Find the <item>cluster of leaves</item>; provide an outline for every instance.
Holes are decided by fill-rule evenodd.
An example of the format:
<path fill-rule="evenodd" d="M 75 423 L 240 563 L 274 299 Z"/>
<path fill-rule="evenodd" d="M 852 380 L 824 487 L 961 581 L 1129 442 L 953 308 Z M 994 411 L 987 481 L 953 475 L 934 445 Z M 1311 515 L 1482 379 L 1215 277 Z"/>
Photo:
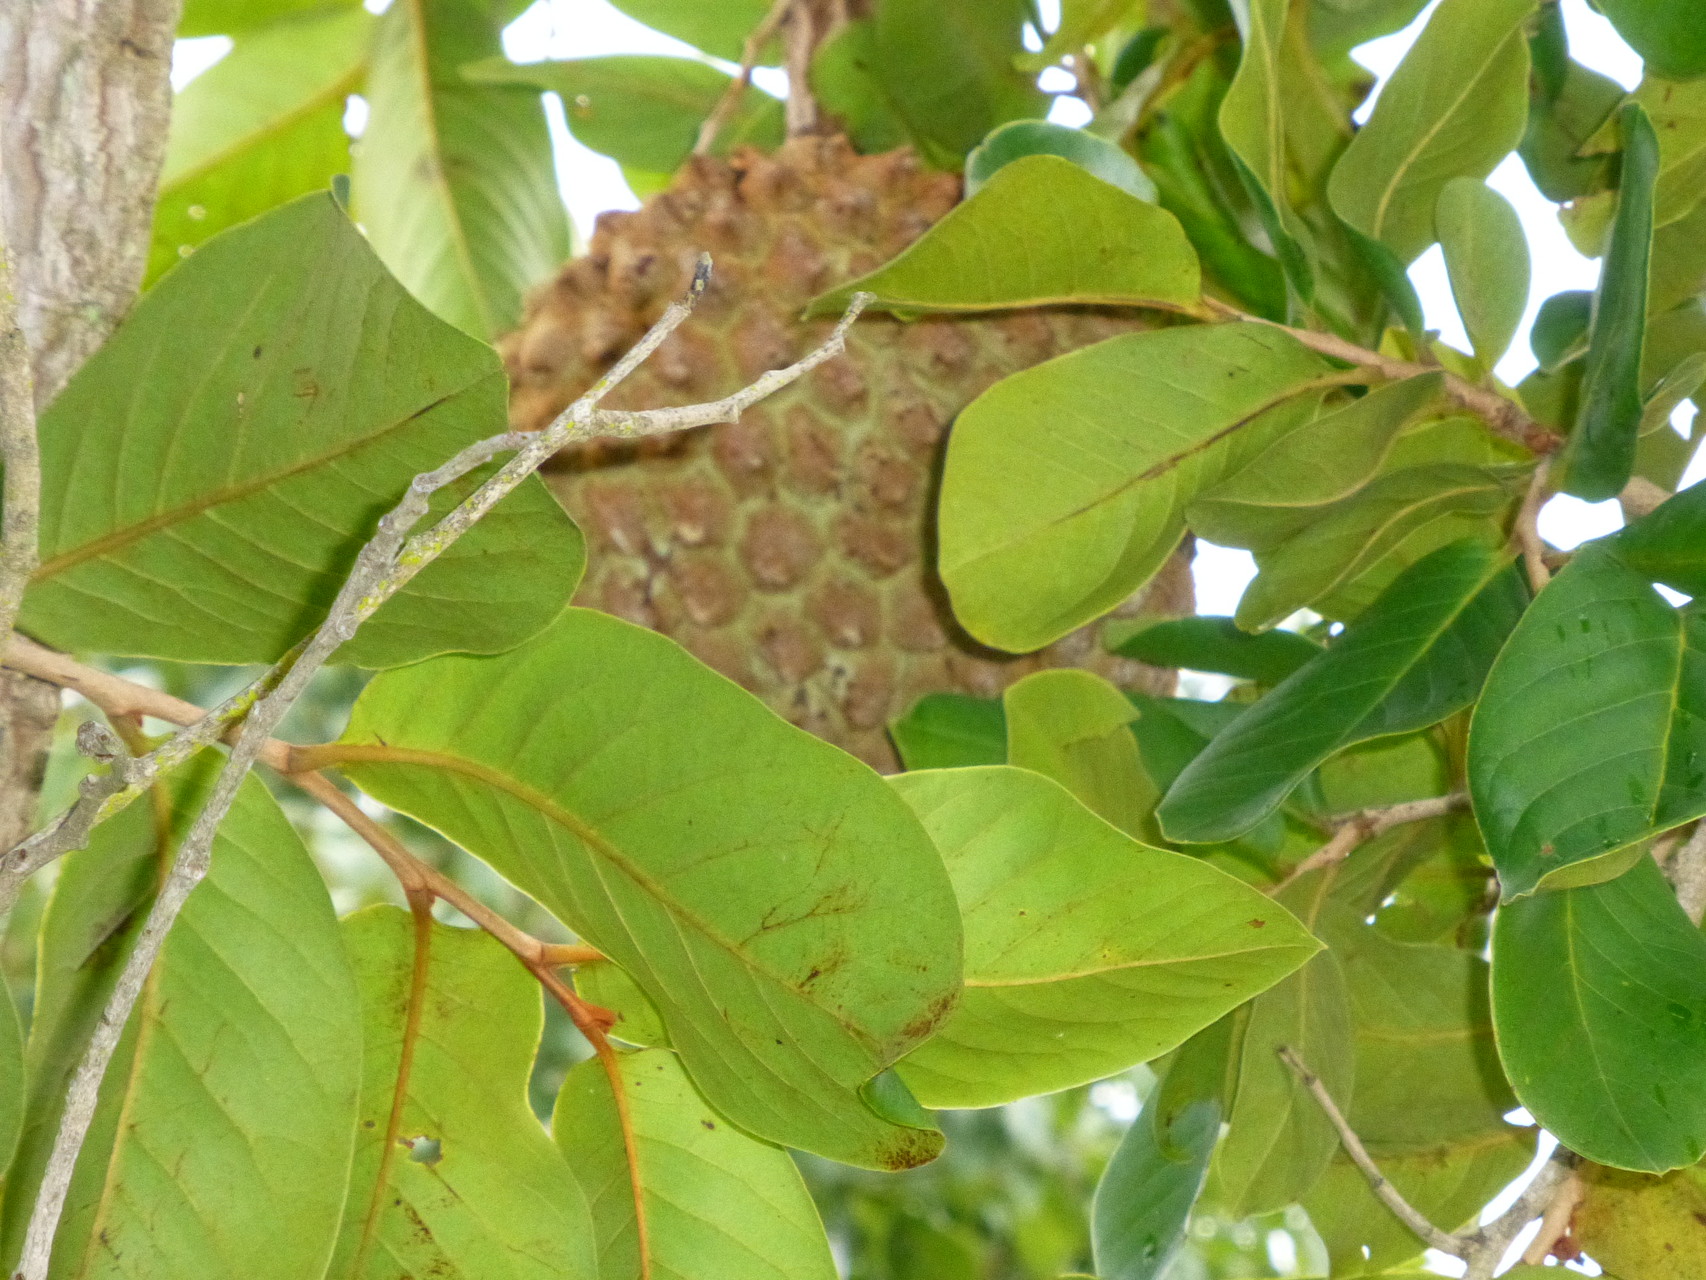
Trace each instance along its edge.
<path fill-rule="evenodd" d="M 986 645 L 1035 650 L 1128 600 L 1191 534 L 1253 551 L 1260 571 L 1233 619 L 1139 623 L 1109 637 L 1124 655 L 1233 677 L 1226 701 L 1134 696 L 1079 670 L 1033 674 L 996 701 L 934 695 L 893 728 L 908 770 L 889 780 L 787 724 L 663 637 L 568 603 L 584 563 L 579 532 L 531 480 L 375 615 L 338 659 L 374 673 L 337 738 L 294 754 L 438 833 L 535 901 L 580 957 L 575 989 L 612 1018 L 558 1090 L 547 1130 L 526 1103 L 544 1022 L 539 986 L 496 937 L 383 905 L 338 917 L 308 849 L 265 786 L 248 782 L 128 1026 L 71 1185 L 52 1275 L 833 1277 L 831 1245 L 790 1149 L 802 1152 L 863 1277 L 1041 1275 L 1067 1268 L 1128 1280 L 1216 1260 L 1254 1220 L 1289 1226 L 1332 1277 L 1415 1274 L 1423 1244 L 1369 1189 L 1328 1117 L 1276 1052 L 1302 1057 L 1403 1197 L 1446 1229 L 1468 1222 L 1532 1157 L 1532 1135 L 1502 1118 L 1518 1104 L 1591 1165 L 1578 1238 L 1624 1280 L 1694 1276 L 1699 1258 L 1670 1239 L 1698 1210 L 1706 1127 L 1706 945 L 1655 860 L 1706 813 L 1706 626 L 1688 597 L 1706 590 L 1706 490 L 1684 491 L 1546 576 L 1525 497 L 1674 488 L 1692 447 L 1666 423 L 1706 374 L 1700 34 L 1680 4 L 1623 0 L 1603 6 L 1650 62 L 1630 96 L 1569 60 L 1557 7 L 1530 0 L 1443 0 L 1359 129 L 1351 121 L 1369 86 L 1347 51 L 1412 19 L 1421 0 L 1072 3 L 1041 53 L 1025 55 L 1020 0 L 880 0 L 816 51 L 811 87 L 865 149 L 910 142 L 935 164 L 967 167 L 969 198 L 900 257 L 819 300 L 832 310 L 859 288 L 897 316 L 1055 306 L 1134 308 L 1164 321 L 1007 377 L 960 415 L 943 461 L 939 569 L 958 621 Z M 566 240 L 536 86 L 563 93 L 571 128 L 653 186 L 681 163 L 730 77 L 693 59 L 593 59 L 520 67 L 498 60 L 499 0 L 397 0 L 378 18 L 352 5 L 190 3 L 185 31 L 232 33 L 233 52 L 181 96 L 157 229 L 159 283 L 42 417 L 42 559 L 18 625 L 60 650 L 198 664 L 273 663 L 321 618 L 362 544 L 414 475 L 504 428 L 503 369 L 487 345 Z M 76 1064 L 212 771 L 208 754 L 103 825 L 64 865 L 40 922 L 28 1032 L 0 1007 L 0 1264 L 16 1259 Z M 1528 294 L 1527 250 L 1513 210 L 1482 180 L 1513 147 L 1607 265 L 1593 295 L 1552 301 L 1535 333 L 1542 368 L 1513 390 L 1494 378 Z M 734 58 L 768 5 L 628 0 L 622 7 L 720 58 Z M 1039 1179 L 989 1175 L 1023 1146 L 996 1116 L 937 1118 L 1046 1096 L 1064 1158 Z M 1439 242 L 1473 353 L 1425 334 L 1404 268 Z M 1151 1095 L 1122 1138 L 1080 1121 L 1079 1090 L 1152 1063 Z M 1033 74 L 1066 56 L 1100 109 L 1086 131 L 1043 125 Z M 353 164 L 357 228 L 322 184 L 345 163 L 344 96 L 359 88 L 370 112 Z M 939 1157 L 950 1135 L 976 1158 L 927 1170 L 939 1199 L 927 1212 L 871 1185 Z M 750 90 L 722 141 L 779 139 L 780 106 Z M 1426 815 L 1355 843 L 1356 816 L 1418 802 Z M 1306 608 L 1322 621 L 1307 634 L 1272 629 Z"/>

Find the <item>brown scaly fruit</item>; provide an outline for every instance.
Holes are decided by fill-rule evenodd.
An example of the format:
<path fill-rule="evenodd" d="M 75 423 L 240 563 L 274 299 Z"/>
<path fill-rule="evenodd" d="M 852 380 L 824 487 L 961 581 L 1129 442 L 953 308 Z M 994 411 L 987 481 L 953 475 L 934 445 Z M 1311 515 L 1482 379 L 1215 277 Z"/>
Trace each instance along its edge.
<path fill-rule="evenodd" d="M 906 324 L 875 315 L 854 326 L 846 354 L 747 412 L 740 422 L 621 448 L 599 446 L 566 456 L 548 479 L 589 537 L 589 570 L 578 601 L 665 632 L 797 723 L 887 771 L 898 766 L 884 726 L 926 692 L 952 689 L 990 697 L 1024 674 L 1050 666 L 1086 666 L 1129 688 L 1170 692 L 1174 675 L 1106 654 L 1090 626 L 1033 655 L 1014 657 L 981 647 L 955 624 L 931 567 L 932 511 L 943 441 L 954 414 L 997 379 L 1062 352 L 1133 328 L 1132 316 L 1049 308 L 982 318 L 929 318 Z M 773 155 L 743 150 L 728 160 L 695 157 L 669 188 L 636 212 L 603 214 L 588 250 L 532 296 L 522 327 L 500 344 L 512 379 L 511 418 L 517 428 L 539 429 L 606 370 L 684 290 L 702 249 L 715 258 L 714 279 L 691 318 L 605 403 L 614 409 L 693 403 L 725 395 L 769 369 L 787 364 L 822 340 L 829 324 L 798 320 L 810 298 L 883 262 L 908 245 L 958 202 L 960 181 L 924 167 L 910 150 L 860 157 L 843 138 L 795 137 Z M 1183 554 L 1123 612 L 1176 616 L 1193 608 L 1188 564 Z"/>

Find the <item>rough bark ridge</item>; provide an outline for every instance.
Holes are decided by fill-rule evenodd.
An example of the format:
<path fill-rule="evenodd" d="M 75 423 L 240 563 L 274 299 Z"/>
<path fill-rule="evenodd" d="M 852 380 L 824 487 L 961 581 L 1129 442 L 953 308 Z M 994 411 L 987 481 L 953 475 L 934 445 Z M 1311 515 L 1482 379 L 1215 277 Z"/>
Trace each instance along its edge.
<path fill-rule="evenodd" d="M 853 327 L 846 353 L 731 424 L 626 450 L 584 450 L 550 479 L 592 544 L 589 575 L 578 600 L 665 632 L 796 723 L 887 770 L 897 764 L 885 727 L 925 692 L 954 689 L 990 697 L 1027 672 L 1055 666 L 1088 666 L 1128 687 L 1170 692 L 1174 675 L 1106 654 L 1092 625 L 1039 653 L 1018 658 L 982 648 L 956 625 L 933 570 L 933 500 L 943 443 L 952 416 L 997 379 L 1067 350 L 1150 323 L 1131 314 L 1057 308 L 975 317 L 933 317 L 907 324 L 872 315 Z M 817 292 L 875 267 L 912 242 L 959 200 L 959 178 L 927 170 L 910 150 L 860 157 L 843 138 L 796 137 L 773 156 L 744 150 L 727 161 L 698 156 L 640 212 L 603 215 L 587 252 L 534 294 L 521 329 L 500 343 L 512 376 L 511 418 L 516 427 L 538 429 L 597 378 L 682 289 L 701 249 L 715 255 L 716 275 L 695 313 L 609 402 L 612 408 L 688 403 L 720 393 L 820 342 L 829 322 L 800 323 L 800 311 Z M 1193 611 L 1188 557 L 1181 556 L 1126 610 L 1170 616 Z"/>
<path fill-rule="evenodd" d="M 137 293 L 145 267 L 154 199 L 169 126 L 171 51 L 182 0 L 0 0 L 0 190 L 21 323 L 30 351 L 37 407 L 47 404 L 124 316 Z M 29 828 L 59 701 L 54 687 L 8 672 L 0 674 L 0 847 L 15 843 Z"/>

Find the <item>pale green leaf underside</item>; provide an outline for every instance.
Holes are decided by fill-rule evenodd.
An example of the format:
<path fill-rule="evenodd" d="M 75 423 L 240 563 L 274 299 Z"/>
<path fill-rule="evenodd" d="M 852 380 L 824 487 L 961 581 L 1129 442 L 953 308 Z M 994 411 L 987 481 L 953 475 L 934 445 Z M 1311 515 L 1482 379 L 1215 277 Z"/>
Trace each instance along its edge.
<path fill-rule="evenodd" d="M 755 1134 L 854 1163 L 905 1167 L 935 1155 L 940 1135 L 884 1124 L 859 1100 L 858 1088 L 931 1032 L 952 1007 L 959 985 L 960 935 L 951 886 L 929 838 L 903 803 L 864 765 L 782 721 L 753 697 L 705 668 L 664 637 L 593 611 L 572 609 L 533 641 L 496 659 L 440 659 L 376 678 L 359 701 L 343 742 L 323 751 L 377 798 L 436 827 L 488 862 L 627 971 L 657 1008 L 690 1075 L 716 1108 Z"/>
<path fill-rule="evenodd" d="M 340 927 L 360 989 L 364 1038 L 360 1115 L 348 1202 L 329 1276 L 359 1280 L 391 1280 L 399 1276 L 430 1276 L 444 1280 L 600 1280 L 592 1218 L 575 1178 L 530 1108 L 526 1092 L 543 1025 L 540 987 L 507 950 L 488 934 L 433 923 L 428 934 L 425 980 L 419 994 L 419 1023 L 393 1151 L 383 1164 L 408 1018 L 418 935 L 409 912 L 380 905 L 347 917 Z"/>
<path fill-rule="evenodd" d="M 1443 250 L 1454 300 L 1482 368 L 1491 369 L 1503 356 L 1520 325 L 1529 294 L 1531 265 L 1526 236 L 1516 211 L 1502 195 L 1474 178 L 1455 178 L 1443 187 L 1436 208 L 1436 229 Z"/>
<path fill-rule="evenodd" d="M 1032 673 L 1008 687 L 1002 696 L 1007 746 L 1005 763 L 1037 772 L 1060 784 L 1091 812 L 1128 834 L 1143 840 L 1159 792 L 1145 773 L 1136 740 L 1128 727 L 1138 711 L 1118 688 L 1090 671 L 1059 669 Z"/>
<path fill-rule="evenodd" d="M 637 1144 L 653 1280 L 834 1280 L 837 1272 L 818 1212 L 799 1172 L 787 1152 L 742 1133 L 704 1102 L 669 1049 L 651 1049 L 621 1056 L 620 1071 Z M 589 1199 L 597 1229 L 601 1275 L 612 1279 L 639 1274 L 639 1252 L 628 1160 L 608 1078 L 600 1063 L 591 1059 L 573 1068 L 565 1080 L 552 1121 L 556 1140 Z"/>
<path fill-rule="evenodd" d="M 1057 784 L 1025 769 L 995 767 L 900 774 L 890 784 L 916 809 L 946 859 L 966 927 L 966 989 L 959 1007 L 938 1034 L 904 1058 L 898 1070 L 922 1103 L 938 1107 L 986 1107 L 1099 1079 L 1165 1053 L 1234 1007 L 1298 969 L 1320 946 L 1287 911 L 1249 886 L 1199 860 L 1142 845 L 1097 818 Z"/>
<path fill-rule="evenodd" d="M 305 193 L 326 188 L 335 174 L 348 171 L 350 150 L 343 123 L 347 97 L 361 82 L 374 20 L 363 8 L 327 9 L 239 34 L 231 51 L 178 94 L 173 104 L 170 136 L 157 199 L 148 273 L 150 283 L 194 247 L 215 234 Z"/>
<path fill-rule="evenodd" d="M 489 341 L 513 327 L 520 317 L 523 292 L 551 274 L 569 254 L 568 219 L 555 182 L 551 148 L 540 94 L 524 86 L 474 84 L 461 76 L 461 67 L 501 53 L 500 27 L 489 7 L 470 0 L 395 0 L 380 20 L 364 92 L 371 110 L 353 168 L 354 208 L 381 259 L 428 309 L 467 332 Z"/>
<path fill-rule="evenodd" d="M 1335 212 L 1355 229 L 1387 245 L 1406 264 L 1432 243 L 1435 205 L 1442 188 L 1454 177 L 1484 178 L 1520 141 L 1527 118 L 1529 54 L 1523 26 L 1536 0 L 1444 0 L 1383 90 L 1373 113 L 1333 169 L 1327 190 Z"/>
<path fill-rule="evenodd" d="M 949 441 L 940 506 L 940 571 L 959 621 L 983 642 L 1017 653 L 1039 648 L 1118 605 L 1157 571 L 1183 535 L 1183 508 L 1198 492 L 1231 473 L 1271 439 L 1269 422 L 1286 418 L 1287 400 L 1324 372 L 1325 364 L 1280 331 L 1257 323 L 1174 328 L 1114 338 L 1009 376 L 962 411 Z M 1278 404 L 1273 418 L 1253 421 Z"/>
<path fill-rule="evenodd" d="M 43 478 L 41 557 L 21 612 L 21 628 L 55 647 L 200 662 L 271 662 L 319 622 L 358 552 L 413 477 L 505 427 L 505 379 L 495 353 L 431 317 L 390 278 L 329 195 L 306 196 L 209 243 L 153 290 L 44 413 L 40 426 Z M 577 583 L 583 559 L 580 535 L 540 482 L 528 481 L 386 605 L 339 654 L 339 661 L 385 667 L 455 650 L 497 651 L 518 643 L 555 617 Z M 474 482 L 442 493 L 436 513 Z"/>
<path fill-rule="evenodd" d="M 1033 154 L 1002 166 L 971 198 L 954 209 L 890 263 L 813 301 L 813 312 L 839 311 L 856 290 L 876 294 L 876 306 L 907 315 L 928 312 L 963 312 L 1057 304 L 1156 306 L 1191 312 L 1200 306 L 1200 272 L 1195 253 L 1173 215 L 1096 177 L 1066 158 Z"/>
<path fill-rule="evenodd" d="M 135 1011 L 102 1089 L 101 1102 L 74 1178 L 55 1248 L 53 1280 L 143 1278 L 295 1280 L 324 1272 L 342 1210 L 355 1127 L 361 1053 L 356 991 L 325 888 L 305 848 L 259 779 L 247 781 L 213 848 L 211 871 L 189 898 Z M 145 906 L 157 868 L 156 814 L 142 801 L 98 829 L 88 850 L 68 858 L 56 895 L 49 933 L 82 952 L 126 917 L 75 918 L 81 907 L 101 898 L 86 882 L 96 878 L 133 885 L 132 909 Z M 219 761 L 207 756 L 169 785 L 174 839 L 180 838 L 204 799 Z M 68 968 L 90 957 L 73 951 L 54 962 Z M 44 1108 L 57 1124 L 56 1095 Z"/>

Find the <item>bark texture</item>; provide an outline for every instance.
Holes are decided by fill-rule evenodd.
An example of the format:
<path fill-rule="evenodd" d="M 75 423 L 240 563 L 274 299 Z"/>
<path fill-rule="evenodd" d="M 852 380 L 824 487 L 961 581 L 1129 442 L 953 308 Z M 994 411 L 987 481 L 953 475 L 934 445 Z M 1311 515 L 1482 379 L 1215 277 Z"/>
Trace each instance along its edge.
<path fill-rule="evenodd" d="M 136 297 L 145 267 L 157 180 L 164 154 L 171 102 L 170 63 L 182 0 L 0 0 L 0 192 L 20 324 L 29 348 L 37 408 L 48 403 L 121 320 Z M 14 844 L 32 825 L 46 753 L 60 702 L 56 688 L 12 672 L 0 672 L 0 848 Z"/>

